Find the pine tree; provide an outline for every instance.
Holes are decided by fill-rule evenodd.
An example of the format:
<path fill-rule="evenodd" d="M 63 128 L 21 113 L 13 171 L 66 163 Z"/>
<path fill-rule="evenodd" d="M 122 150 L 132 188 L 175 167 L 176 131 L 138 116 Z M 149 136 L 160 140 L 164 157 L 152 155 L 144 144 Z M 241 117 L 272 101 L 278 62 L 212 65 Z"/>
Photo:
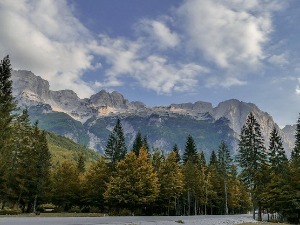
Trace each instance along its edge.
<path fill-rule="evenodd" d="M 228 146 L 226 145 L 224 141 L 223 140 L 219 146 L 218 153 L 218 161 L 220 172 L 222 176 L 224 188 L 224 196 L 225 204 L 224 202 L 225 208 L 225 214 L 227 215 L 229 211 L 228 210 L 228 186 L 227 188 L 228 183 L 228 179 L 231 167 L 232 167 L 232 160 Z"/>
<path fill-rule="evenodd" d="M 205 167 L 206 165 L 206 159 L 203 151 L 202 150 L 199 154 L 199 163 L 200 167 Z"/>
<path fill-rule="evenodd" d="M 247 118 L 246 122 L 241 131 L 240 138 L 239 146 L 239 150 L 237 160 L 242 170 L 241 174 L 245 183 L 248 187 L 251 193 L 251 197 L 253 208 L 253 218 L 256 215 L 254 214 L 256 206 L 258 207 L 258 220 L 261 220 L 261 207 L 262 201 L 260 195 L 266 180 L 265 179 L 266 165 L 267 163 L 265 146 L 264 145 L 264 140 L 262 136 L 259 123 L 257 122 L 252 113 L 250 113 Z"/>
<path fill-rule="evenodd" d="M 291 153 L 291 159 L 292 161 L 296 161 L 299 165 L 300 163 L 300 115 L 299 113 L 299 118 L 298 118 L 296 126 L 295 141 L 295 146 Z"/>
<path fill-rule="evenodd" d="M 208 167 L 208 172 L 210 177 L 210 181 L 213 185 L 213 187 L 209 192 L 208 198 L 209 200 L 208 205 L 209 203 L 210 209 L 210 214 L 222 214 L 223 212 L 223 208 L 225 208 L 222 204 L 223 200 L 222 196 L 223 192 L 222 177 L 220 173 L 220 171 L 218 167 L 218 159 L 216 154 L 213 150 L 210 157 L 210 161 Z"/>
<path fill-rule="evenodd" d="M 175 153 L 176 157 L 176 162 L 179 163 L 180 163 L 181 159 L 179 152 L 179 149 L 176 143 L 173 147 L 172 151 Z"/>
<path fill-rule="evenodd" d="M 288 159 L 287 159 L 283 146 L 281 138 L 278 133 L 275 127 L 274 127 L 271 133 L 270 138 L 269 151 L 268 151 L 270 167 L 271 167 L 271 171 L 272 171 L 278 174 L 279 173 L 280 173 L 287 168 Z"/>
<path fill-rule="evenodd" d="M 83 153 L 79 154 L 77 162 L 77 168 L 79 173 L 84 173 L 85 171 L 85 158 L 83 154 L 81 154 Z"/>
<path fill-rule="evenodd" d="M 148 140 L 147 136 L 144 136 L 143 141 L 143 145 L 148 153 L 149 153 L 150 148 L 149 147 Z"/>
<path fill-rule="evenodd" d="M 34 173 L 32 189 L 32 195 L 34 199 L 33 202 L 33 212 L 35 212 L 39 201 L 41 202 L 46 199 L 47 193 L 51 190 L 49 189 L 50 179 L 51 159 L 51 155 L 49 150 L 45 131 L 41 131 L 38 127 L 38 123 L 35 123 L 33 133 L 35 138 L 34 139 L 33 154 L 34 162 L 32 166 Z"/>
<path fill-rule="evenodd" d="M 11 66 L 9 56 L 6 56 L 0 63 L 0 154 L 3 153 L 6 143 L 8 140 L 11 133 L 11 123 L 14 117 L 12 113 L 16 108 L 16 102 L 13 96 L 12 95 L 12 91 L 11 70 Z"/>
<path fill-rule="evenodd" d="M 6 201 L 9 195 L 8 185 L 6 178 L 10 177 L 11 171 L 9 171 L 12 153 L 11 152 L 11 139 L 13 131 L 12 127 L 12 123 L 14 118 L 13 112 L 16 108 L 16 102 L 12 94 L 11 68 L 9 56 L 6 56 L 0 63 L 0 200 Z"/>
<path fill-rule="evenodd" d="M 109 161 L 109 162 L 111 169 L 114 169 L 116 164 L 116 163 L 125 158 L 127 151 L 126 142 L 125 144 L 125 139 L 123 131 L 121 124 L 120 119 L 118 119 L 114 128 L 109 137 L 106 147 L 105 152 L 105 156 Z"/>
<path fill-rule="evenodd" d="M 185 163 L 189 160 L 194 163 L 197 163 L 198 161 L 198 155 L 195 143 L 193 137 L 190 135 L 188 135 L 186 142 L 185 149 L 183 155 L 183 162 Z"/>
<path fill-rule="evenodd" d="M 137 157 L 139 154 L 139 152 L 143 144 L 143 142 L 142 135 L 140 131 L 138 131 L 138 132 L 133 143 L 132 151 L 136 154 Z"/>

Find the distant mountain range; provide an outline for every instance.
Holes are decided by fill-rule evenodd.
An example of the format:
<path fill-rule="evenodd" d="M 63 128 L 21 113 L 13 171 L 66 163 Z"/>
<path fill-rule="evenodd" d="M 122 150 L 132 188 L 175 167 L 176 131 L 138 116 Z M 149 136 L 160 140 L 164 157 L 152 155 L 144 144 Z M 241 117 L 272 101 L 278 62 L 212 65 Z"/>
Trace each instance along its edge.
<path fill-rule="evenodd" d="M 269 114 L 260 110 L 255 104 L 242 102 L 235 99 L 228 100 L 220 103 L 214 108 L 211 103 L 199 101 L 194 103 L 173 104 L 165 106 L 150 107 L 141 102 L 131 102 L 124 98 L 122 94 L 115 91 L 110 93 L 103 90 L 85 99 L 80 99 L 74 91 L 70 90 L 52 91 L 49 87 L 49 82 L 29 71 L 19 70 L 12 73 L 13 86 L 13 93 L 17 100 L 20 107 L 27 107 L 32 120 L 40 120 L 40 128 L 68 137 L 97 151 L 103 153 L 108 136 L 114 125 L 117 118 L 121 119 L 129 150 L 138 131 L 146 135 L 150 146 L 168 151 L 176 144 L 183 150 L 188 133 L 193 136 L 199 150 L 203 150 L 208 157 L 212 150 L 217 150 L 219 143 L 223 140 L 230 146 L 234 155 L 237 148 L 239 134 L 248 114 L 252 112 L 260 124 L 267 145 L 268 145 L 269 135 L 275 125 L 283 139 L 285 148 L 288 155 L 293 147 L 295 126 L 288 126 L 280 129 Z"/>

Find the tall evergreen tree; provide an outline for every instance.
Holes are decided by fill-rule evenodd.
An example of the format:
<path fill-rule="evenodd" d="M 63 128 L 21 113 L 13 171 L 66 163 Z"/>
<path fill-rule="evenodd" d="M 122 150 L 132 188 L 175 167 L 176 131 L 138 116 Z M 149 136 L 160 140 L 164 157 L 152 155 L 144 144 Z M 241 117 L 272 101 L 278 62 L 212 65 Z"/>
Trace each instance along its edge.
<path fill-rule="evenodd" d="M 183 155 L 183 162 L 186 163 L 188 161 L 192 161 L 190 162 L 197 163 L 198 161 L 198 155 L 196 145 L 192 136 L 190 135 L 188 135 L 186 142 L 185 149 Z"/>
<path fill-rule="evenodd" d="M 116 163 L 125 158 L 127 151 L 126 142 L 125 144 L 125 139 L 122 126 L 121 125 L 120 119 L 118 119 L 114 128 L 109 137 L 106 147 L 105 152 L 105 156 L 109 161 L 110 166 L 113 170 L 115 167 Z"/>
<path fill-rule="evenodd" d="M 10 133 L 11 135 L 11 130 L 10 126 L 13 119 L 13 117 L 12 113 L 16 108 L 16 102 L 13 96 L 12 95 L 11 66 L 9 56 L 6 56 L 0 63 L 0 153 L 2 153 L 4 149 L 5 145 L 8 140 Z"/>
<path fill-rule="evenodd" d="M 85 171 L 85 158 L 83 154 L 81 154 L 83 153 L 79 154 L 77 162 L 77 168 L 79 173 L 84 173 Z"/>
<path fill-rule="evenodd" d="M 143 142 L 142 135 L 140 131 L 138 131 L 138 132 L 133 143 L 132 151 L 136 154 L 137 157 L 139 154 L 139 152 L 143 144 Z"/>
<path fill-rule="evenodd" d="M 282 140 L 277 131 L 275 127 L 274 127 L 271 133 L 270 140 L 268 155 L 269 155 L 269 161 L 271 169 L 271 171 L 274 171 L 275 173 L 279 173 L 283 171 L 283 170 L 287 168 L 288 159 L 287 158 L 283 147 Z"/>
<path fill-rule="evenodd" d="M 225 214 L 227 215 L 229 211 L 228 210 L 228 186 L 227 188 L 228 183 L 229 175 L 232 165 L 232 159 L 230 155 L 230 151 L 228 147 L 223 140 L 219 146 L 218 153 L 218 163 L 221 175 L 222 175 L 223 182 L 224 188 L 224 196 L 225 204 L 224 202 L 225 208 Z"/>
<path fill-rule="evenodd" d="M 262 136 L 259 124 L 252 113 L 250 113 L 247 118 L 246 122 L 241 131 L 240 138 L 239 146 L 239 150 L 237 160 L 242 170 L 241 174 L 245 183 L 248 187 L 251 193 L 251 197 L 253 208 L 253 217 L 255 217 L 255 208 L 258 207 L 258 220 L 261 220 L 261 206 L 262 202 L 261 197 L 262 190 L 266 180 L 265 181 L 266 163 L 267 165 L 266 150 L 264 144 L 264 140 Z"/>
<path fill-rule="evenodd" d="M 11 158 L 11 148 L 9 147 L 13 131 L 12 126 L 12 122 L 14 117 L 13 112 L 16 108 L 16 102 L 12 94 L 11 68 L 9 56 L 6 56 L 0 63 L 0 200 L 6 201 L 4 198 L 8 197 L 7 182 L 6 178 L 9 176 L 9 170 Z"/>
<path fill-rule="evenodd" d="M 298 118 L 296 126 L 295 139 L 295 144 L 294 148 L 291 153 L 291 160 L 293 161 L 297 161 L 299 165 L 300 161 L 300 115 L 299 113 L 299 118 Z"/>
<path fill-rule="evenodd" d="M 143 145 L 149 154 L 149 150 L 150 150 L 147 136 L 144 136 L 143 141 Z"/>

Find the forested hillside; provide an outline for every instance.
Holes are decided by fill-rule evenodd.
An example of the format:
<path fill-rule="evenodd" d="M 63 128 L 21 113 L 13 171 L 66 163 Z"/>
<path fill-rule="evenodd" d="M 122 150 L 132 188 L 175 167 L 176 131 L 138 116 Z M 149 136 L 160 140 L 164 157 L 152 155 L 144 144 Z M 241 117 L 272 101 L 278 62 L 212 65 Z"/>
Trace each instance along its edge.
<path fill-rule="evenodd" d="M 246 213 L 251 209 L 254 217 L 256 210 L 260 221 L 263 211 L 278 215 L 276 219 L 280 221 L 287 220 L 298 224 L 300 220 L 299 206 L 300 202 L 300 116 L 297 122 L 295 147 L 292 152 L 290 160 L 286 156 L 281 138 L 275 126 L 270 133 L 268 148 L 266 148 L 260 125 L 252 113 L 248 114 L 247 119 L 240 132 L 238 150 L 236 158 L 231 156 L 232 149 L 223 141 L 216 143 L 217 149 L 207 156 L 198 147 L 192 133 L 186 136 L 183 153 L 181 155 L 176 143 L 169 153 L 155 147 L 151 152 L 146 133 L 138 132 L 132 146 L 128 149 L 122 124 L 119 118 L 112 128 L 105 145 L 104 157 L 100 157 L 94 152 L 76 144 L 70 140 L 44 131 L 39 128 L 38 121 L 32 124 L 26 109 L 16 115 L 16 102 L 12 95 L 11 68 L 9 57 L 5 57 L 0 64 L 0 213 L 36 212 L 45 210 L 46 206 L 51 208 L 58 212 L 104 212 L 113 215 L 174 215 L 227 214 Z"/>
<path fill-rule="evenodd" d="M 82 156 L 84 157 L 86 163 L 89 164 L 92 162 L 97 161 L 100 156 L 100 154 L 82 145 L 78 144 L 71 140 L 65 137 L 57 135 L 53 133 L 47 133 L 47 139 L 49 148 L 51 155 L 53 165 L 57 165 L 62 163 L 63 161 L 68 160 L 72 161 L 77 162 L 79 157 Z"/>

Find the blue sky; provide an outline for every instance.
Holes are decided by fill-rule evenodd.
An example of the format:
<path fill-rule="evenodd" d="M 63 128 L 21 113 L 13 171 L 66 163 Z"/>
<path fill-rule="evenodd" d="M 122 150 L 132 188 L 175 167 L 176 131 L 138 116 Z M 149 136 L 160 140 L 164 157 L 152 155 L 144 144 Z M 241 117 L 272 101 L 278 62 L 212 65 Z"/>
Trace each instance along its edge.
<path fill-rule="evenodd" d="M 172 0 L 61 0 L 20 1 L 0 0 L 0 57 L 9 54 L 14 68 L 29 70 L 49 81 L 52 90 L 73 89 L 81 98 L 88 97 L 102 89 L 119 91 L 131 101 L 141 101 L 150 106 L 184 102 L 207 101 L 216 106 L 219 102 L 233 98 L 254 103 L 273 116 L 274 120 L 281 126 L 295 123 L 300 111 L 300 30 L 299 26 L 300 16 L 300 1 L 296 0 Z"/>

